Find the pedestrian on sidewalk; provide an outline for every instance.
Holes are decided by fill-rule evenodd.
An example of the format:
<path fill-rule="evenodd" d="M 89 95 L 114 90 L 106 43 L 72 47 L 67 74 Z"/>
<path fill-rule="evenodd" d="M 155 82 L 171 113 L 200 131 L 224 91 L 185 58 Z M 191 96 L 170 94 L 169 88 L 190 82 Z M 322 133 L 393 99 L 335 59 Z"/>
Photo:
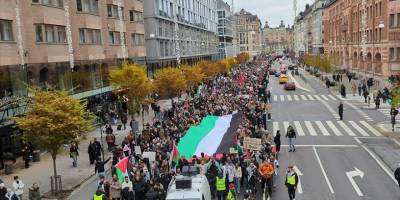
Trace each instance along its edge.
<path fill-rule="evenodd" d="M 295 144 L 296 134 L 294 129 L 290 124 L 289 127 L 287 129 L 286 138 L 288 139 L 289 151 L 290 152 L 295 152 L 295 146 L 294 142 Z"/>
<path fill-rule="evenodd" d="M 70 157 L 73 161 L 73 167 L 77 167 L 78 158 L 79 154 L 78 150 L 78 146 L 76 142 L 71 142 L 70 151 Z"/>
<path fill-rule="evenodd" d="M 20 180 L 18 176 L 14 176 L 13 188 L 14 188 L 15 193 L 18 197 L 20 200 L 24 199 L 21 197 L 23 197 L 24 187 L 24 183 Z"/>
<path fill-rule="evenodd" d="M 340 92 L 342 97 L 345 98 L 346 98 L 346 88 L 343 83 L 342 85 L 341 83 L 341 87 Z"/>
<path fill-rule="evenodd" d="M 365 102 L 366 104 L 369 96 L 369 92 L 366 90 L 364 90 L 363 94 Z"/>
<path fill-rule="evenodd" d="M 33 184 L 29 189 L 29 200 L 41 200 L 41 196 L 40 189 L 37 183 L 33 183 Z"/>
<path fill-rule="evenodd" d="M 107 147 L 108 145 L 108 150 L 111 151 L 115 145 L 115 135 L 111 133 L 107 133 L 106 137 Z"/>
<path fill-rule="evenodd" d="M 286 177 L 285 184 L 288 189 L 289 199 L 291 200 L 295 200 L 295 196 L 296 190 L 298 183 L 298 176 L 296 172 L 294 171 L 293 166 L 289 166 L 288 169 L 288 171 Z"/>
<path fill-rule="evenodd" d="M 359 96 L 362 96 L 362 87 L 361 83 L 358 83 L 358 92 Z"/>
<path fill-rule="evenodd" d="M 352 89 L 351 87 L 353 95 L 354 96 L 355 96 L 357 89 L 356 83 L 354 81 L 352 84 Z"/>
<path fill-rule="evenodd" d="M 377 109 L 379 109 L 380 105 L 380 99 L 378 95 L 375 99 L 376 110 Z"/>
<path fill-rule="evenodd" d="M 94 164 L 96 157 L 95 150 L 95 146 L 93 142 L 94 141 L 90 141 L 89 145 L 88 146 L 88 151 L 90 163 L 90 165 Z"/>
<path fill-rule="evenodd" d="M 121 120 L 122 125 L 123 125 L 124 130 L 126 130 L 127 118 L 127 114 L 123 112 L 123 113 L 120 114 Z"/>
<path fill-rule="evenodd" d="M 29 144 L 30 143 L 28 143 L 24 141 L 22 141 L 22 149 L 21 151 L 23 159 L 25 162 L 25 168 L 29 168 L 30 165 L 29 165 L 31 154 L 31 148 Z"/>
<path fill-rule="evenodd" d="M 338 111 L 340 118 L 340 120 L 343 120 L 343 104 L 341 101 L 338 107 Z"/>

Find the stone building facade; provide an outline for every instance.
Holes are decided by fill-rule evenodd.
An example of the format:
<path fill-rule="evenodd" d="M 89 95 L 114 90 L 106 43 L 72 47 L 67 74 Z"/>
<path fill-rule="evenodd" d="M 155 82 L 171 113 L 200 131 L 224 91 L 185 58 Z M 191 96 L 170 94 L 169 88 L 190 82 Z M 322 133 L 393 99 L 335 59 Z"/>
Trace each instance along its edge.
<path fill-rule="evenodd" d="M 240 52 L 246 52 L 253 56 L 259 53 L 260 53 L 262 44 L 262 35 L 261 22 L 257 15 L 253 15 L 243 9 L 236 13 L 235 14 L 236 28 L 236 32 L 239 46 Z"/>
<path fill-rule="evenodd" d="M 262 39 L 263 51 L 267 53 L 276 53 L 281 55 L 285 53 L 289 53 L 290 50 L 292 50 L 293 43 L 292 40 L 292 34 L 293 30 L 290 26 L 286 27 L 285 26 L 283 22 L 282 20 L 281 23 L 278 27 L 270 27 L 266 21 L 262 32 Z"/>

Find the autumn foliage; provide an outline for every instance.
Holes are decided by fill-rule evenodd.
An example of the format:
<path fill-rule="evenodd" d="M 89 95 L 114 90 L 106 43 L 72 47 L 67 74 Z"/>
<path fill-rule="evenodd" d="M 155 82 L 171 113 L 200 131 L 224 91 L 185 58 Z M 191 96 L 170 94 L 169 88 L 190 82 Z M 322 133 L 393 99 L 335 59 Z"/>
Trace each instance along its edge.
<path fill-rule="evenodd" d="M 243 64 L 247 62 L 250 58 L 250 55 L 248 53 L 244 52 L 243 52 L 239 54 L 238 54 L 236 58 L 237 63 L 239 64 Z"/>
<path fill-rule="evenodd" d="M 136 113 L 140 110 L 141 106 L 146 99 L 151 93 L 153 90 L 153 85 L 148 78 L 146 73 L 144 67 L 139 66 L 134 64 L 130 64 L 124 63 L 122 68 L 111 70 L 109 79 L 112 86 L 119 89 L 123 91 L 126 95 L 128 99 L 128 108 L 131 113 Z"/>
<path fill-rule="evenodd" d="M 204 80 L 205 76 L 205 74 L 203 73 L 201 68 L 197 66 L 191 66 L 185 65 L 181 67 L 182 72 L 187 82 L 188 87 L 191 87 L 196 85 L 200 83 Z"/>
<path fill-rule="evenodd" d="M 157 93 L 162 97 L 170 98 L 175 96 L 179 96 L 187 89 L 188 85 L 188 83 L 182 71 L 178 68 L 164 68 L 156 72 L 155 79 L 154 85 L 155 83 Z"/>

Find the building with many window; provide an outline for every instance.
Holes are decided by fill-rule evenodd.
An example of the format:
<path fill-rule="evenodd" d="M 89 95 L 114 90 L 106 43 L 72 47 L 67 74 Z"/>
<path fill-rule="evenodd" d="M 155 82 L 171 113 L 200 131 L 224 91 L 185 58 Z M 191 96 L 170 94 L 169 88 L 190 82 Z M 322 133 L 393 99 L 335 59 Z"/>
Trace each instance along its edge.
<path fill-rule="evenodd" d="M 293 49 L 291 49 L 292 43 L 292 34 L 293 30 L 290 26 L 286 27 L 285 26 L 282 20 L 281 23 L 278 27 L 271 27 L 269 26 L 267 21 L 266 20 L 262 33 L 262 37 L 263 51 L 269 53 L 274 53 L 282 55 L 285 53 L 289 53 L 289 51 Z"/>
<path fill-rule="evenodd" d="M 324 16 L 323 8 L 326 3 L 326 0 L 315 0 L 312 5 L 306 5 L 304 11 L 300 12 L 298 16 L 297 15 L 295 19 L 294 30 L 294 46 L 295 52 L 297 56 L 306 54 L 312 54 L 316 55 L 324 53 L 323 45 L 324 41 L 324 31 L 323 14 Z"/>
<path fill-rule="evenodd" d="M 19 105 L 11 102 L 18 96 L 23 96 L 27 94 L 26 83 L 43 87 L 71 91 L 75 98 L 84 98 L 111 91 L 108 81 L 108 73 L 110 69 L 118 67 L 124 60 L 137 61 L 143 60 L 145 54 L 143 14 L 143 0 L 119 0 L 109 1 L 87 0 L 0 0 L 0 123 L 0 146 L 5 147 L 4 144 L 12 144 L 2 139 L 5 133 L 9 135 L 10 131 L 5 131 L 3 125 L 13 115 L 23 114 L 26 110 Z"/>
<path fill-rule="evenodd" d="M 336 57 L 339 66 L 357 73 L 363 76 L 376 78 L 378 80 L 384 80 L 391 75 L 400 75 L 400 33 L 399 29 L 400 25 L 400 1 L 396 0 L 361 0 L 357 1 L 331 0 L 324 9 L 325 37 L 325 53 Z"/>
<path fill-rule="evenodd" d="M 234 24 L 235 26 L 234 16 L 231 8 L 230 5 L 223 0 L 218 0 L 217 8 L 218 18 L 218 26 L 219 48 L 219 52 L 223 54 L 223 57 L 232 57 L 236 55 L 239 51 L 236 44 L 236 36 L 235 29 Z"/>
<path fill-rule="evenodd" d="M 147 55 L 146 59 L 149 67 L 155 70 L 158 68 L 170 66 L 177 66 L 179 62 L 182 64 L 191 64 L 203 59 L 218 59 L 217 13 L 217 0 L 146 0 L 144 3 L 144 16 L 146 37 L 145 35 Z"/>
<path fill-rule="evenodd" d="M 236 29 L 235 28 L 236 31 L 240 52 L 246 52 L 253 56 L 261 52 L 262 39 L 261 41 L 262 36 L 261 23 L 261 22 L 257 15 L 254 15 L 248 12 L 243 9 L 242 9 L 237 13 L 235 13 Z"/>

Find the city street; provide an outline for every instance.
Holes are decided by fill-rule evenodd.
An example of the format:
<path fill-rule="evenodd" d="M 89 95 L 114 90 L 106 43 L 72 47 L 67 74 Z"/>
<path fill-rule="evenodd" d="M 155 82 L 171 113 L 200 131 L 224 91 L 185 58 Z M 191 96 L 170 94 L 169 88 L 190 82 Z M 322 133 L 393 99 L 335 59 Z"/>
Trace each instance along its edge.
<path fill-rule="evenodd" d="M 365 144 L 378 141 L 388 149 L 395 150 L 400 147 L 387 144 L 390 139 L 383 136 L 374 125 L 378 122 L 387 120 L 387 116 L 377 110 L 363 109 L 363 105 L 357 101 L 347 100 L 330 92 L 321 81 L 304 73 L 307 84 L 313 89 L 307 91 L 300 89 L 293 91 L 285 91 L 278 82 L 278 78 L 271 76 L 270 83 L 272 90 L 272 120 L 268 123 L 269 130 L 275 134 L 277 129 L 281 131 L 283 144 L 287 144 L 284 137 L 288 126 L 292 125 L 296 131 L 297 135 L 296 143 L 297 147 L 294 153 L 288 151 L 287 145 L 282 148 L 279 158 L 280 163 L 279 174 L 276 184 L 276 192 L 272 199 L 287 199 L 287 190 L 284 184 L 284 175 L 288 165 L 294 165 L 298 168 L 301 185 L 297 188 L 297 199 L 375 199 L 398 199 L 399 195 L 398 185 L 393 176 L 393 171 L 396 167 L 394 163 L 390 166 L 382 161 L 382 156 L 378 155 Z M 338 107 L 341 100 L 344 104 L 344 120 L 339 122 Z M 301 82 L 299 76 L 295 76 L 295 82 Z"/>

